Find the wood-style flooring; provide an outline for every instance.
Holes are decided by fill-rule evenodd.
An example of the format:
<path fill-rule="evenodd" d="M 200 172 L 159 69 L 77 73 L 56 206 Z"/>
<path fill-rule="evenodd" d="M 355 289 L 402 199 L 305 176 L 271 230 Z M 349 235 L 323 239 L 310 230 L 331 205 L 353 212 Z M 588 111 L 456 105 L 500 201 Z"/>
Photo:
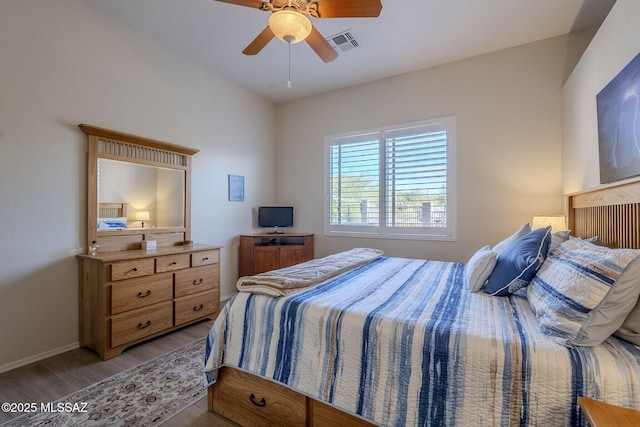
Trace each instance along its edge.
<path fill-rule="evenodd" d="M 76 391 L 184 345 L 198 338 L 206 336 L 213 321 L 204 321 L 126 349 L 122 354 L 103 362 L 94 351 L 87 349 L 76 349 L 0 374 L 0 401 L 13 403 L 52 402 Z M 219 427 L 231 427 L 235 424 L 213 413 L 207 411 L 207 401 L 205 397 L 162 424 L 168 427 L 198 426 Z M 0 424 L 21 415 L 0 412 Z"/>

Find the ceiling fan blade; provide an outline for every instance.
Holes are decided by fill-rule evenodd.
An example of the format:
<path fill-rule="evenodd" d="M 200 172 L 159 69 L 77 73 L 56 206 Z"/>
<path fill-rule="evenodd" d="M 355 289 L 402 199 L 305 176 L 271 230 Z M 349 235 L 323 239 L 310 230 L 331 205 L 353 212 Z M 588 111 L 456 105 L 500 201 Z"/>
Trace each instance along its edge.
<path fill-rule="evenodd" d="M 381 0 L 325 0 L 314 2 L 317 6 L 318 17 L 321 18 L 358 17 L 378 17 L 382 9 Z"/>
<path fill-rule="evenodd" d="M 262 8 L 263 2 L 259 0 L 217 0 L 217 1 L 243 6 L 254 8 L 258 8 L 258 9 Z"/>
<path fill-rule="evenodd" d="M 242 51 L 243 54 L 248 55 L 257 55 L 275 36 L 271 30 L 268 26 Z"/>
<path fill-rule="evenodd" d="M 312 30 L 309 36 L 305 39 L 308 44 L 325 63 L 331 62 L 337 58 L 338 54 L 335 49 L 331 46 L 317 29 L 312 25 Z"/>

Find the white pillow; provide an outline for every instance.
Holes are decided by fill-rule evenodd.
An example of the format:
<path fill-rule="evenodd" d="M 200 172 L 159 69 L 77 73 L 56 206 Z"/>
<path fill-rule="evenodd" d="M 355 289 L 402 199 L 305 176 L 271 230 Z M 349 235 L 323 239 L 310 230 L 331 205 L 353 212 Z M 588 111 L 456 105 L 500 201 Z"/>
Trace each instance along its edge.
<path fill-rule="evenodd" d="M 591 346 L 598 345 L 616 331 L 623 323 L 635 305 L 640 293 L 639 279 L 640 269 L 640 251 L 629 249 L 611 249 L 593 244 L 580 239 L 570 239 L 558 246 L 547 258 L 527 289 L 527 297 L 542 331 L 554 341 L 566 346 Z"/>
<path fill-rule="evenodd" d="M 623 323 L 623 325 L 613 334 L 617 337 L 623 339 L 636 345 L 640 347 L 640 298 L 635 306 L 626 318 Z"/>
<path fill-rule="evenodd" d="M 501 254 L 505 249 L 521 237 L 531 232 L 531 228 L 529 223 L 523 224 L 523 226 L 510 236 L 498 243 L 493 247 L 493 251 L 497 253 L 497 255 Z"/>
<path fill-rule="evenodd" d="M 465 283 L 469 288 L 472 293 L 481 290 L 495 266 L 497 261 L 497 253 L 491 250 L 489 246 L 487 245 L 477 251 L 470 259 L 465 266 L 463 277 Z"/>

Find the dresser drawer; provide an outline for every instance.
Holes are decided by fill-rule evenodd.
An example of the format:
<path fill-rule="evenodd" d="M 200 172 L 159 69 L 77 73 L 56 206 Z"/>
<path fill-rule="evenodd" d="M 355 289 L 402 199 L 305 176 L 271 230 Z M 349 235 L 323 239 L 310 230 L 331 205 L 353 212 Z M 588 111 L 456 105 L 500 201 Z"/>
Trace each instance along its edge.
<path fill-rule="evenodd" d="M 175 273 L 175 298 L 180 297 L 208 290 L 219 287 L 219 265 L 212 265 L 192 268 L 179 271 Z"/>
<path fill-rule="evenodd" d="M 198 266 L 215 264 L 219 263 L 219 250 L 211 250 L 207 251 L 196 252 L 192 254 L 192 266 L 194 267 Z"/>
<path fill-rule="evenodd" d="M 306 398 L 302 395 L 294 392 L 285 387 L 270 381 L 229 368 L 223 368 L 219 373 L 217 382 L 213 386 L 213 397 L 211 401 L 213 411 L 222 415 L 242 425 L 273 425 L 304 426 L 306 418 Z"/>
<path fill-rule="evenodd" d="M 115 281 L 154 274 L 154 258 L 142 258 L 139 259 L 120 261 L 112 263 L 111 277 L 111 281 Z"/>
<path fill-rule="evenodd" d="M 210 315 L 214 316 L 218 314 L 219 306 L 218 296 L 220 291 L 216 290 L 211 290 L 175 300 L 175 325 L 178 326 L 203 317 Z"/>
<path fill-rule="evenodd" d="M 131 279 L 124 280 L 113 283 L 111 287 L 111 314 L 116 314 L 164 301 L 172 300 L 173 294 L 173 275 L 170 273 L 162 273 L 160 274 Z"/>
<path fill-rule="evenodd" d="M 189 252 L 184 254 L 178 254 L 172 255 L 160 256 L 156 258 L 156 273 L 163 272 L 172 271 L 190 267 L 190 256 Z"/>
<path fill-rule="evenodd" d="M 171 301 L 160 303 L 141 309 L 119 315 L 113 316 L 111 320 L 111 348 L 134 341 L 162 331 L 172 327 L 173 314 Z"/>

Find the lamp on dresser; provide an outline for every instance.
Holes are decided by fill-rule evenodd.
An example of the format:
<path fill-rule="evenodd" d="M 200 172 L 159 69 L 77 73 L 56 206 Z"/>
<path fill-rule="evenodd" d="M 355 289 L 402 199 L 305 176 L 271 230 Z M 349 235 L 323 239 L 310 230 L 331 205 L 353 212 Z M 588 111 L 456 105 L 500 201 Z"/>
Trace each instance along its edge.
<path fill-rule="evenodd" d="M 144 221 L 149 221 L 150 219 L 150 215 L 149 211 L 137 211 L 135 215 L 135 219 L 138 221 L 141 221 L 141 228 L 144 228 Z"/>

